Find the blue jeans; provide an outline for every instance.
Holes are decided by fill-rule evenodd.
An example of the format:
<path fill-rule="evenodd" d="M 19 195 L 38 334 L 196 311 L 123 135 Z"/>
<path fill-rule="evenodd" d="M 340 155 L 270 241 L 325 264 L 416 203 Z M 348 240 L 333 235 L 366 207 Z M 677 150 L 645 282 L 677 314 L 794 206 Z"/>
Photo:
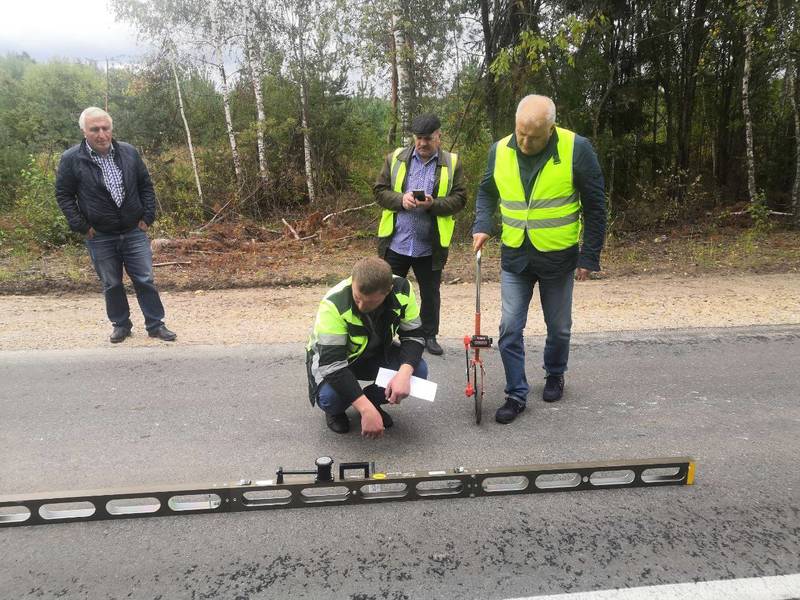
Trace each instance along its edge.
<path fill-rule="evenodd" d="M 374 380 L 380 367 L 396 370 L 400 367 L 399 347 L 392 346 L 388 361 L 384 361 L 382 356 L 370 358 L 360 364 L 356 364 L 350 367 L 357 379 L 362 380 Z M 325 412 L 333 415 L 343 413 L 352 404 L 339 396 L 332 386 L 326 382 L 322 382 L 318 391 L 317 405 Z M 364 393 L 374 404 L 383 404 L 387 402 L 385 398 L 385 389 L 373 383 L 362 389 Z M 427 380 L 428 372 L 428 365 L 421 358 L 412 375 Z"/>
<path fill-rule="evenodd" d="M 529 388 L 525 372 L 525 352 L 523 334 L 527 321 L 528 311 L 535 284 L 539 283 L 539 293 L 547 331 L 544 352 L 544 362 L 543 367 L 547 374 L 560 375 L 567 370 L 572 319 L 571 314 L 574 271 L 554 277 L 543 278 L 531 273 L 516 274 L 503 270 L 501 274 L 501 294 L 502 312 L 498 345 L 505 370 L 506 380 L 505 395 L 524 405 L 527 399 Z"/>
<path fill-rule="evenodd" d="M 146 330 L 151 331 L 163 325 L 164 309 L 154 282 L 150 241 L 146 233 L 137 227 L 123 234 L 111 234 L 96 232 L 93 238 L 86 240 L 86 245 L 96 271 L 102 283 L 108 317 L 114 326 L 132 328 L 129 305 L 122 280 L 123 265 L 133 284 L 139 305 L 144 316 Z"/>

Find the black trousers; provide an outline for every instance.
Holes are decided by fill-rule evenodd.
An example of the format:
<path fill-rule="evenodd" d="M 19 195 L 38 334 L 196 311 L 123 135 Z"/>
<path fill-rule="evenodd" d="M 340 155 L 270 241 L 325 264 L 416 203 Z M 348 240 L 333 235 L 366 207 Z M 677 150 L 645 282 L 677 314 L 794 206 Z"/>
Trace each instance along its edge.
<path fill-rule="evenodd" d="M 388 248 L 385 257 L 394 274 L 405 278 L 412 267 L 420 289 L 420 315 L 423 329 L 426 337 L 438 336 L 440 315 L 440 291 L 442 270 L 432 270 L 432 256 L 418 257 L 412 257 L 399 254 Z"/>

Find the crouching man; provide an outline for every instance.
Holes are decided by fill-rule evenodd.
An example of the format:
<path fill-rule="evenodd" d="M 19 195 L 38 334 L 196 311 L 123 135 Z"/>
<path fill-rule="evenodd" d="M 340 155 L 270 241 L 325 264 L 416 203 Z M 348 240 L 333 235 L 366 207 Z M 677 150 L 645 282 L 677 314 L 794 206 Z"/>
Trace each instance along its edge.
<path fill-rule="evenodd" d="M 351 276 L 330 289 L 321 301 L 307 348 L 307 366 L 311 406 L 316 403 L 325 413 L 327 426 L 336 433 L 347 433 L 351 427 L 345 410 L 351 405 L 360 413 L 362 434 L 368 438 L 380 437 L 393 423 L 391 416 L 380 407 L 384 404 L 398 404 L 409 395 L 411 375 L 427 379 L 428 368 L 422 357 L 425 341 L 418 307 L 412 287 L 407 279 L 393 275 L 388 263 L 378 257 L 369 257 L 360 260 L 354 265 Z M 398 371 L 384 389 L 373 383 L 362 389 L 358 381 L 374 381 L 380 366 Z M 399 336 L 399 345 L 395 341 L 395 336 Z"/>

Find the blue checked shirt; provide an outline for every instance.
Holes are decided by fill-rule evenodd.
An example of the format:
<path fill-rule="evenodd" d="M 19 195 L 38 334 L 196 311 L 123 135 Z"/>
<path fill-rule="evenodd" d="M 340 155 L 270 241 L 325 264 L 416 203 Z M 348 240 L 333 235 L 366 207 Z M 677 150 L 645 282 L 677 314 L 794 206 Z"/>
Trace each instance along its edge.
<path fill-rule="evenodd" d="M 419 257 L 432 255 L 432 217 L 424 208 L 417 208 L 409 211 L 403 210 L 398 212 L 395 224 L 395 232 L 392 238 L 390 249 L 395 252 L 404 256 Z M 412 154 L 403 193 L 417 189 L 424 189 L 426 194 L 432 196 L 438 157 L 438 151 L 425 162 L 419 157 L 415 148 Z"/>
<path fill-rule="evenodd" d="M 116 164 L 114 160 L 115 151 L 113 145 L 105 157 L 94 151 L 87 141 L 86 146 L 91 157 L 94 161 L 101 169 L 105 185 L 117 206 L 121 207 L 125 197 L 125 193 L 122 172 Z"/>

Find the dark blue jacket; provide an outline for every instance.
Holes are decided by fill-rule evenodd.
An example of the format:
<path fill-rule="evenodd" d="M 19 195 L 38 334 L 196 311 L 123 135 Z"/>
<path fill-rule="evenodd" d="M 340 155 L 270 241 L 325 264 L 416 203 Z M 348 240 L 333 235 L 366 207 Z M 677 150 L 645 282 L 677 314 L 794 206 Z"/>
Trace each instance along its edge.
<path fill-rule="evenodd" d="M 125 197 L 121 207 L 117 206 L 104 183 L 101 168 L 90 157 L 85 140 L 63 152 L 56 177 L 56 199 L 72 230 L 85 235 L 91 226 L 97 231 L 105 233 L 124 233 L 136 227 L 141 219 L 149 226 L 155 219 L 155 192 L 147 169 L 137 150 L 132 145 L 122 142 L 112 141 L 115 151 L 115 162 L 122 172 L 125 191 Z"/>

